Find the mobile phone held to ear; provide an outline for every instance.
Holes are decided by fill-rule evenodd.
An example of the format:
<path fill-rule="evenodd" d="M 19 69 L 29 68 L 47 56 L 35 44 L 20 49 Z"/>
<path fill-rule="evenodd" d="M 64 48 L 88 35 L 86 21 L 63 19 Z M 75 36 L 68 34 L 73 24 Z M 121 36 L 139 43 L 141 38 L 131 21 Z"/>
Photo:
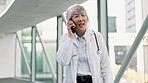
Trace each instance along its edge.
<path fill-rule="evenodd" d="M 75 28 L 77 27 L 73 26 L 72 25 L 71 30 L 74 34 L 76 32 Z"/>
<path fill-rule="evenodd" d="M 72 25 L 71 30 L 74 34 L 76 32 L 75 28 L 77 27 L 73 26 Z M 72 21 L 72 18 L 69 19 Z"/>

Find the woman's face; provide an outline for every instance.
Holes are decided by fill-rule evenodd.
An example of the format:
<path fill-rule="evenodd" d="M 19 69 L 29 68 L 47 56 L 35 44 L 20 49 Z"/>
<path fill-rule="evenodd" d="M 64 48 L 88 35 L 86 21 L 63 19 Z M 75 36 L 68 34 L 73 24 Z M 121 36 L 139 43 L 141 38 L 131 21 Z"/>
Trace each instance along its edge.
<path fill-rule="evenodd" d="M 88 19 L 86 14 L 79 11 L 76 12 L 75 11 L 73 17 L 72 15 L 72 20 L 74 23 L 76 27 L 76 30 L 79 31 L 85 31 L 87 26 L 87 23 Z"/>

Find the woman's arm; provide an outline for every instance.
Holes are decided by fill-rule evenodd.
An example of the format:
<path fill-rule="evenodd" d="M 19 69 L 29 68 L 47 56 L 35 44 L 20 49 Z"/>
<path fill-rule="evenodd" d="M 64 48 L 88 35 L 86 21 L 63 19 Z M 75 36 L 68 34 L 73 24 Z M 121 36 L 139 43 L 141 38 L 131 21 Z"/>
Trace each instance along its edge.
<path fill-rule="evenodd" d="M 68 65 L 70 62 L 72 55 L 72 49 L 73 43 L 73 39 L 69 38 L 68 34 L 64 34 L 61 38 L 60 40 L 58 52 L 57 50 L 57 61 L 62 65 Z"/>

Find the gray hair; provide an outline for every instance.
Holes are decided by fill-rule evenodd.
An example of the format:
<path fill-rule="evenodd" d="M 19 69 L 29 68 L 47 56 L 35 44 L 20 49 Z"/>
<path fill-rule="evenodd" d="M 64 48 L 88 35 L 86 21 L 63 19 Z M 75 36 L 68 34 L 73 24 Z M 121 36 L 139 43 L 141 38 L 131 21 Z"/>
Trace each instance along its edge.
<path fill-rule="evenodd" d="M 87 13 L 84 7 L 78 4 L 75 4 L 71 6 L 67 9 L 66 18 L 68 20 L 70 20 L 74 14 L 74 12 L 80 11 L 81 12 L 85 14 L 86 14 L 86 15 L 88 19 Z"/>

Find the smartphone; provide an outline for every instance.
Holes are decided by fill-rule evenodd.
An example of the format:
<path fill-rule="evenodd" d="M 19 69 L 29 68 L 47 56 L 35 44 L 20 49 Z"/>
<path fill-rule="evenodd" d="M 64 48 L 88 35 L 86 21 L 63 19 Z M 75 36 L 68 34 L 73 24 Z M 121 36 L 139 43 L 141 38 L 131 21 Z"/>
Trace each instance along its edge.
<path fill-rule="evenodd" d="M 71 29 L 74 34 L 76 32 L 75 28 L 77 27 L 73 26 L 72 25 Z"/>
<path fill-rule="evenodd" d="M 75 28 L 77 27 L 73 26 L 72 25 L 71 30 L 74 34 L 76 32 Z M 71 17 L 70 20 L 72 21 Z"/>

